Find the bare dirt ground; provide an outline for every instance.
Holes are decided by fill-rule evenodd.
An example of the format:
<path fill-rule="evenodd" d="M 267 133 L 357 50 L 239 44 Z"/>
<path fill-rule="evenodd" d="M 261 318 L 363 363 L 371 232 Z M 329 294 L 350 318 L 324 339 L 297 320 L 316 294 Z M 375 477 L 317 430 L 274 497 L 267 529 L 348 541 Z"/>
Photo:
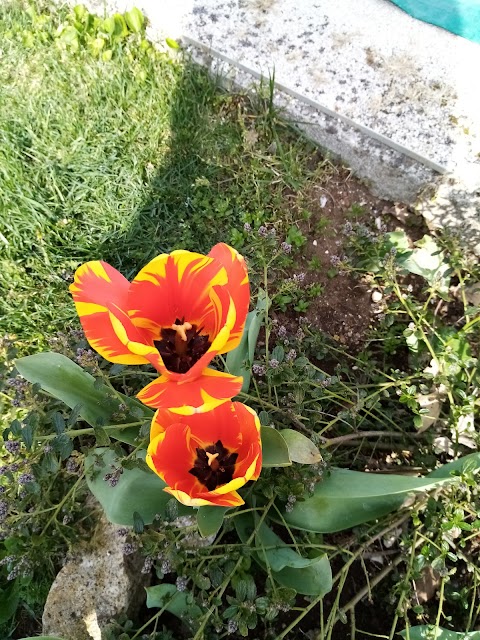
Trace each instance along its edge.
<path fill-rule="evenodd" d="M 427 231 L 422 220 L 405 206 L 378 198 L 371 193 L 368 187 L 355 177 L 345 167 L 335 167 L 320 180 L 311 185 L 303 195 L 300 206 L 298 200 L 293 206 L 308 211 L 309 218 L 298 223 L 302 232 L 308 239 L 294 268 L 295 273 L 305 273 L 305 285 L 319 283 L 322 288 L 321 294 L 311 302 L 305 314 L 308 323 L 326 333 L 340 343 L 355 351 L 361 346 L 368 330 L 375 318 L 375 303 L 372 299 L 372 288 L 368 282 L 335 266 L 338 261 L 344 259 L 348 239 L 347 228 L 358 223 L 364 224 L 376 232 L 408 227 L 408 235 L 415 241 Z"/>

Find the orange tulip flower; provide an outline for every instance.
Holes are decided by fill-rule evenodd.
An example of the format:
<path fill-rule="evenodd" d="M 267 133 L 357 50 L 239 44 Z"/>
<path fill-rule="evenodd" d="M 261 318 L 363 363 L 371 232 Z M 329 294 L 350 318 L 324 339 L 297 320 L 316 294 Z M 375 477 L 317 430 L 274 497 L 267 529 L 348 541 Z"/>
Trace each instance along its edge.
<path fill-rule="evenodd" d="M 185 505 L 196 507 L 206 505 L 233 507 L 245 503 L 236 491 L 250 480 L 256 480 L 260 475 L 262 459 L 259 418 L 253 410 L 239 402 L 226 402 L 207 413 L 183 416 L 164 410 L 157 411 L 152 422 L 150 444 L 148 448 L 146 460 L 151 469 L 169 485 L 163 489 Z"/>
<path fill-rule="evenodd" d="M 206 368 L 215 355 L 233 350 L 240 342 L 249 306 L 249 284 L 245 261 L 237 251 L 225 244 L 215 245 L 207 256 L 182 250 L 157 256 L 140 271 L 131 283 L 114 268 L 102 261 L 91 261 L 79 267 L 70 288 L 87 340 L 94 349 L 109 361 L 122 364 L 140 364 L 151 363 L 161 375 L 137 394 L 140 400 L 153 408 L 167 408 L 179 414 L 189 414 L 208 411 L 236 395 L 241 388 L 242 378 Z"/>

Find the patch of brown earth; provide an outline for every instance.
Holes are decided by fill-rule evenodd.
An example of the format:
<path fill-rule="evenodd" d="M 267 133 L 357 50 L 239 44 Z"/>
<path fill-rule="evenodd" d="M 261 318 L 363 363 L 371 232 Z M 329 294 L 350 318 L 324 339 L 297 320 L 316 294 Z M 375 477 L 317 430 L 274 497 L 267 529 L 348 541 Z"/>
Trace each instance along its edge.
<path fill-rule="evenodd" d="M 365 222 L 371 227 L 384 225 L 394 205 L 371 194 L 367 187 L 351 175 L 347 169 L 338 166 L 331 175 L 312 185 L 302 198 L 302 209 L 310 214 L 308 218 L 298 224 L 307 239 L 295 266 L 295 272 L 306 272 L 305 284 L 319 283 L 322 287 L 322 292 L 310 305 L 305 314 L 310 324 L 325 332 L 339 342 L 354 348 L 359 346 L 371 323 L 374 306 L 372 292 L 366 282 L 356 278 L 352 274 L 342 273 L 341 268 L 334 265 L 344 257 L 347 238 L 344 232 L 345 226 L 356 222 Z"/>

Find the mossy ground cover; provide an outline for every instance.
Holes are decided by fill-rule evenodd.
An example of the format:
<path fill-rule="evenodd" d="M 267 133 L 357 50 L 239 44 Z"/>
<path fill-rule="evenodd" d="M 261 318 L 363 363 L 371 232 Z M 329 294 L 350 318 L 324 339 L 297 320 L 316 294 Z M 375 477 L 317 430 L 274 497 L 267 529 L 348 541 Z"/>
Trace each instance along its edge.
<path fill-rule="evenodd" d="M 310 511 L 315 530 L 292 529 L 299 505 L 307 504 L 315 485 L 335 467 L 382 474 L 386 486 L 393 475 L 422 476 L 453 459 L 478 451 L 480 443 L 474 424 L 478 416 L 479 305 L 473 289 L 480 273 L 454 238 L 432 239 L 413 214 L 376 198 L 345 169 L 333 165 L 285 125 L 273 107 L 268 84 L 245 96 L 222 93 L 214 79 L 169 45 L 152 48 L 138 15 L 105 21 L 79 8 L 73 11 L 19 0 L 0 5 L 0 208 L 0 333 L 9 337 L 2 342 L 0 399 L 2 410 L 0 525 L 0 635 L 17 639 L 39 631 L 43 603 L 50 584 L 66 553 L 91 536 L 92 525 L 85 499 L 84 459 L 93 445 L 110 446 L 115 464 L 127 474 L 135 448 L 122 452 L 103 429 L 89 428 L 74 406 L 71 411 L 15 375 L 13 357 L 53 348 L 80 363 L 103 383 L 131 396 L 155 374 L 144 369 L 112 367 L 88 351 L 67 289 L 76 267 L 87 260 L 104 259 L 130 279 L 152 256 L 178 248 L 207 252 L 217 242 L 229 242 L 248 258 L 253 307 L 266 293 L 272 305 L 263 318 L 251 368 L 251 387 L 241 398 L 259 412 L 262 424 L 300 432 L 322 450 L 322 468 L 300 465 L 265 469 L 254 487 L 278 545 L 288 546 L 309 557 L 326 552 L 333 569 L 333 590 L 326 596 L 305 597 L 279 584 L 239 541 L 241 512 L 230 513 L 213 545 L 191 548 L 195 522 L 185 529 L 177 525 L 175 503 L 160 523 L 130 532 L 127 544 L 140 550 L 156 582 L 182 593 L 187 584 L 181 618 L 200 612 L 199 625 L 174 632 L 178 624 L 154 606 L 139 619 L 115 621 L 106 632 L 109 640 L 242 637 L 278 638 L 393 638 L 402 629 L 413 640 L 426 637 L 420 627 L 429 623 L 453 631 L 475 631 L 479 622 L 477 553 L 480 524 L 476 465 L 461 471 L 462 481 L 387 515 L 342 530 L 324 527 L 322 512 Z M 346 513 L 349 496 L 338 495 L 339 510 L 328 511 L 333 521 Z M 410 218 L 414 226 L 399 226 L 397 214 Z M 102 494 L 116 490 L 99 478 Z M 265 543 L 256 539 L 256 551 L 265 554 Z"/>

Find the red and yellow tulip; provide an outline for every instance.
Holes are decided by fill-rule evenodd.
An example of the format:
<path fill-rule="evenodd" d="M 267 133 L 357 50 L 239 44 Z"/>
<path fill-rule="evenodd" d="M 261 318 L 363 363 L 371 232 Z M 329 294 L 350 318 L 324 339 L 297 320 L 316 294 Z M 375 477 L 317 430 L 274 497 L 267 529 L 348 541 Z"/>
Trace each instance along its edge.
<path fill-rule="evenodd" d="M 262 460 L 259 419 L 253 410 L 239 402 L 226 402 L 207 413 L 183 416 L 164 410 L 157 411 L 152 422 L 149 445 L 146 460 L 151 469 L 169 485 L 164 489 L 185 505 L 196 507 L 206 505 L 232 507 L 245 503 L 236 491 L 250 480 L 256 480 L 260 475 Z"/>
<path fill-rule="evenodd" d="M 249 284 L 245 261 L 237 251 L 225 244 L 215 245 L 207 256 L 182 250 L 157 256 L 140 271 L 131 283 L 113 267 L 102 261 L 91 261 L 79 267 L 70 289 L 87 339 L 91 346 L 107 360 L 122 364 L 140 364 L 151 363 L 161 375 L 137 394 L 140 400 L 153 408 L 164 408 L 183 415 L 208 411 L 236 395 L 241 388 L 242 378 L 206 368 L 215 355 L 233 350 L 240 342 L 249 306 Z"/>

